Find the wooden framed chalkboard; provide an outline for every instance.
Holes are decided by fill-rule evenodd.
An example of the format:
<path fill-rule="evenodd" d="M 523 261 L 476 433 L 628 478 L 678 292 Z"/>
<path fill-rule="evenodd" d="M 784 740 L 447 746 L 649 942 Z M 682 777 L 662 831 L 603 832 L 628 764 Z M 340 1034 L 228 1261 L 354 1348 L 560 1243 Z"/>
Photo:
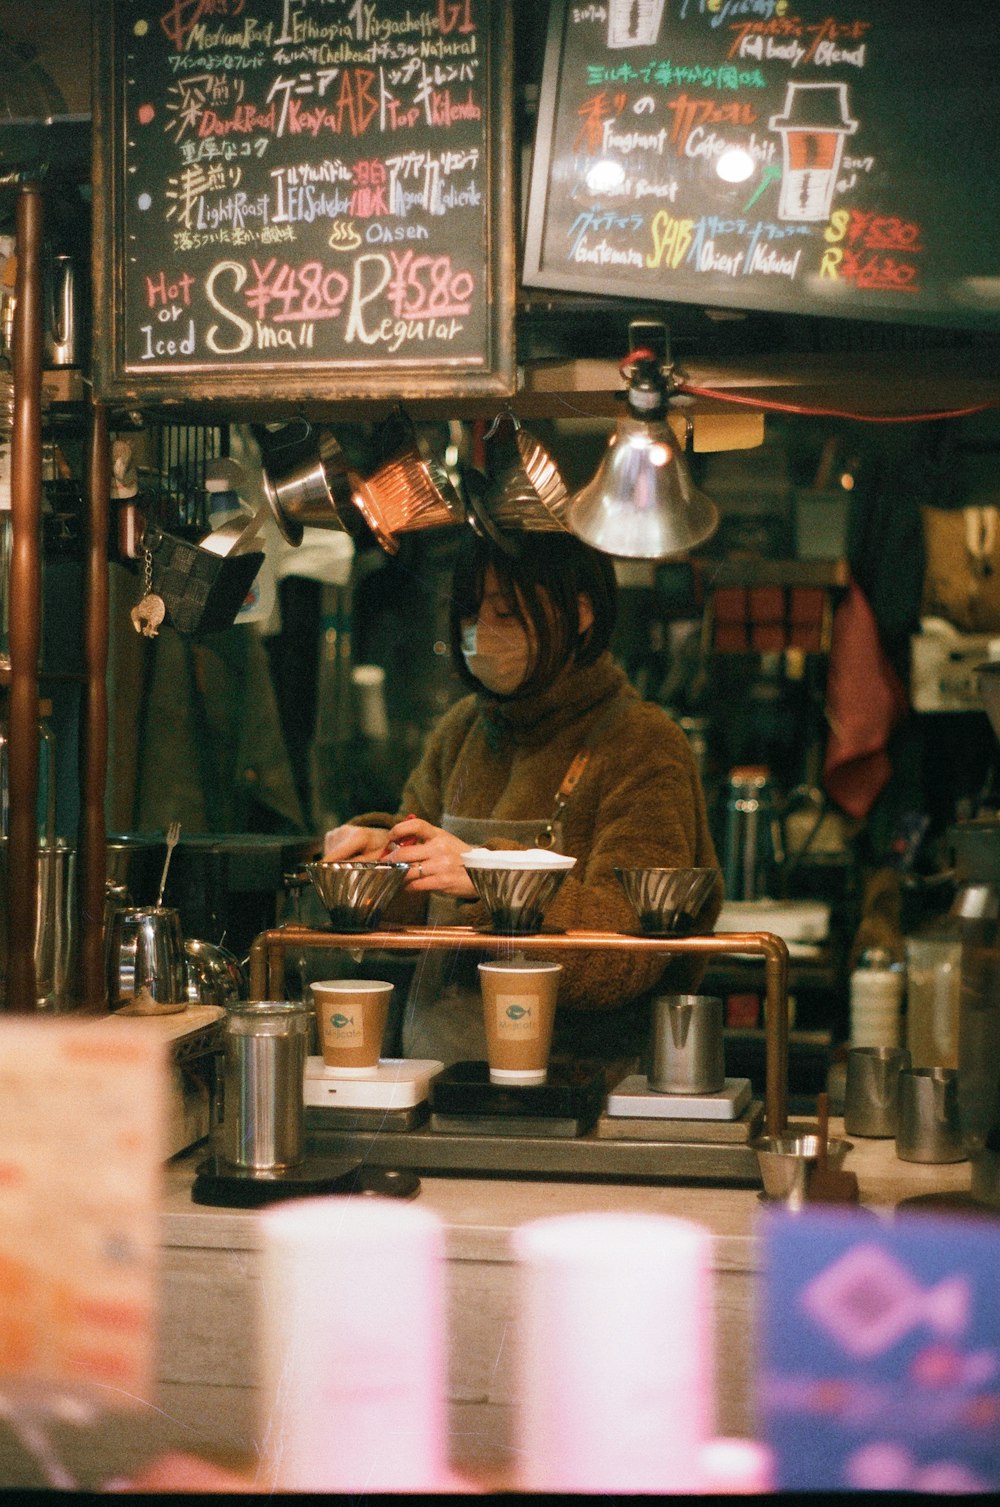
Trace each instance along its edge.
<path fill-rule="evenodd" d="M 383 396 L 418 398 L 508 395 L 513 391 L 514 261 L 510 7 L 501 0 L 103 0 L 95 9 L 95 171 L 102 209 L 95 228 L 95 389 L 106 401 L 234 401 L 253 404 Z"/>
<path fill-rule="evenodd" d="M 529 286 L 737 308 L 982 329 L 1000 327 L 1000 197 L 996 190 L 997 117 L 1000 112 L 1000 13 L 992 6 L 962 15 L 934 0 L 793 0 L 552 0 L 528 207 L 523 282 Z"/>

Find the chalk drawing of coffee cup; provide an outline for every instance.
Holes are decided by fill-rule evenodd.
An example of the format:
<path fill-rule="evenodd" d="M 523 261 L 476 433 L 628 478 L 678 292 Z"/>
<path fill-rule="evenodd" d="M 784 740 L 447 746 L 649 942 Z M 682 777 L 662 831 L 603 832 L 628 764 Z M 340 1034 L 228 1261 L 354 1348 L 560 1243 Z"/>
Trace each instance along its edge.
<path fill-rule="evenodd" d="M 829 216 L 846 137 L 854 133 L 859 122 L 849 115 L 846 83 L 788 83 L 783 113 L 771 116 L 768 128 L 781 133 L 783 149 L 783 167 L 778 212 L 779 219 L 795 221 L 823 221 Z"/>
<path fill-rule="evenodd" d="M 608 48 L 621 48 L 654 45 L 658 39 L 664 0 L 610 0 L 608 19 Z"/>

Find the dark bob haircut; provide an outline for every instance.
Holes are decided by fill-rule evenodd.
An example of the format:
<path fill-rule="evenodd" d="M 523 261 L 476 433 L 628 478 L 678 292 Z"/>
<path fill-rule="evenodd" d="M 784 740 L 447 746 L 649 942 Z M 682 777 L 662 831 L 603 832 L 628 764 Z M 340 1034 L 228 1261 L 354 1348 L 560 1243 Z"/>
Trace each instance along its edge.
<path fill-rule="evenodd" d="M 461 651 L 462 623 L 476 617 L 485 593 L 486 572 L 492 567 L 499 589 L 537 644 L 536 658 L 523 685 L 514 694 L 522 697 L 546 688 L 569 662 L 583 668 L 594 663 L 609 645 L 616 618 L 617 586 L 612 560 L 568 532 L 527 532 L 505 535 L 515 553 L 506 553 L 499 545 L 468 530 L 459 546 L 453 574 L 450 610 L 451 653 L 459 675 L 472 689 L 483 690 L 480 682 L 467 670 Z M 587 596 L 593 609 L 593 623 L 582 635 L 579 630 L 579 596 Z"/>

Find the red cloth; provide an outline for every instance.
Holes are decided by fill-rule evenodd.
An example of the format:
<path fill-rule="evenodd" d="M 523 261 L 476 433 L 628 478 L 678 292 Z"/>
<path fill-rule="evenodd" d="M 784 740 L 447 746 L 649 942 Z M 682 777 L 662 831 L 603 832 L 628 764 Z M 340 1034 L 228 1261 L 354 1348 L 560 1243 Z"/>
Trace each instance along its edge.
<path fill-rule="evenodd" d="M 826 697 L 829 731 L 823 773 L 824 786 L 833 800 L 852 817 L 864 819 L 891 777 L 892 767 L 886 750 L 891 733 L 907 713 L 908 701 L 905 687 L 884 652 L 870 603 L 853 580 L 834 613 Z"/>

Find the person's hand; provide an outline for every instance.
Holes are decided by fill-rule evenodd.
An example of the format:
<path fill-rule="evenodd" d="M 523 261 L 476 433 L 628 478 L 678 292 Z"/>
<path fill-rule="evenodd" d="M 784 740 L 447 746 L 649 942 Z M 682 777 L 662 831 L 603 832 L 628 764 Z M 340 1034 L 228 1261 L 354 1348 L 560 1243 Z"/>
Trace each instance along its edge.
<path fill-rule="evenodd" d="M 323 856 L 325 860 L 340 861 L 352 858 L 373 858 L 383 850 L 389 837 L 387 829 L 345 824 L 325 832 Z"/>
<path fill-rule="evenodd" d="M 393 861 L 404 861 L 410 866 L 405 888 L 413 892 L 446 894 L 459 898 L 476 898 L 477 893 L 460 858 L 471 846 L 449 833 L 420 818 L 408 817 L 395 824 L 388 835 L 388 842 L 400 845 L 392 854 Z"/>

